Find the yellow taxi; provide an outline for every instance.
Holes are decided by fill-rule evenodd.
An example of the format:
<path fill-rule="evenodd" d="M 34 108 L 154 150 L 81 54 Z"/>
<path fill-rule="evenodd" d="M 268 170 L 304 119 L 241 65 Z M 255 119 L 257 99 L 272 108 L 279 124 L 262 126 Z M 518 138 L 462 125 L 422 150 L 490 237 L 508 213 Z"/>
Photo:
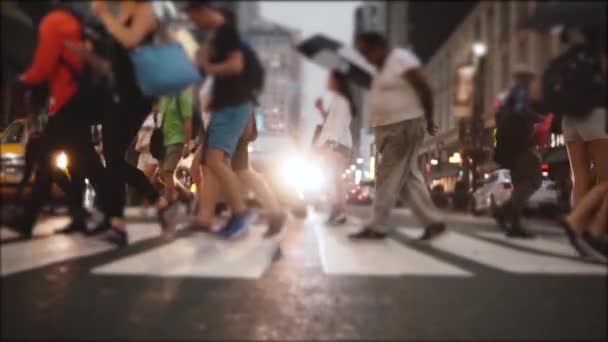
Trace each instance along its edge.
<path fill-rule="evenodd" d="M 32 130 L 26 119 L 17 119 L 10 124 L 0 135 L 0 194 L 2 202 L 8 201 L 16 199 L 17 190 L 17 186 L 22 179 L 25 167 L 25 151 L 27 142 Z M 52 191 L 52 195 L 54 199 L 62 199 L 65 195 L 56 184 L 53 184 Z M 24 188 L 23 195 L 26 199 L 31 193 L 31 188 L 34 178 L 33 174 L 28 183 Z M 63 154 L 61 158 L 66 158 Z"/>

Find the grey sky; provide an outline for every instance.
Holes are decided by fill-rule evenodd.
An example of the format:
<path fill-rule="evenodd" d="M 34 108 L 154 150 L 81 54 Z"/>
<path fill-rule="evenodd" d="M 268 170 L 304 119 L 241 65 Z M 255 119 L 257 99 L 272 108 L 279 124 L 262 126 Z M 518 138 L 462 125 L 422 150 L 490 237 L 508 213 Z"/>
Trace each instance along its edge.
<path fill-rule="evenodd" d="M 261 16 L 269 20 L 293 28 L 300 30 L 303 40 L 317 33 L 323 33 L 345 43 L 351 44 L 354 26 L 354 10 L 362 1 L 260 1 Z M 303 121 L 310 124 L 303 128 L 305 136 L 311 134 L 313 127 L 320 119 L 314 107 L 314 100 L 324 94 L 327 74 L 325 70 L 305 60 L 302 67 L 303 88 L 302 95 L 302 109 Z"/>

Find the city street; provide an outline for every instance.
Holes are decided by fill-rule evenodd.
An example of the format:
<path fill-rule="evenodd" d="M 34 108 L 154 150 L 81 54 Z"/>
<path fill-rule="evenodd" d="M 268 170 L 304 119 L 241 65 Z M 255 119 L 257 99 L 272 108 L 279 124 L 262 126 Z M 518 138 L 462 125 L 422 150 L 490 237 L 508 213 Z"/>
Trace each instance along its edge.
<path fill-rule="evenodd" d="M 370 215 L 368 207 L 350 208 L 349 224 L 342 227 L 326 227 L 322 215 L 312 212 L 304 222 L 291 218 L 283 236 L 274 240 L 263 240 L 264 226 L 258 225 L 246 236 L 234 241 L 221 241 L 207 234 L 179 231 L 173 242 L 160 239 L 160 226 L 133 207 L 128 210 L 130 245 L 123 250 L 78 234 L 42 237 L 29 241 L 16 240 L 8 229 L 2 228 L 2 339 L 237 339 L 311 340 L 326 339 L 601 339 L 606 340 L 606 266 L 579 261 L 560 230 L 552 224 L 536 220 L 528 225 L 538 238 L 531 240 L 511 240 L 499 233 L 489 217 L 475 218 L 466 214 L 448 214 L 450 232 L 427 246 L 410 241 L 422 231 L 406 209 L 398 209 L 392 217 L 401 226 L 392 238 L 381 242 L 351 242 L 345 237 Z M 66 218 L 55 217 L 41 222 L 35 233 L 40 236 L 66 223 Z"/>

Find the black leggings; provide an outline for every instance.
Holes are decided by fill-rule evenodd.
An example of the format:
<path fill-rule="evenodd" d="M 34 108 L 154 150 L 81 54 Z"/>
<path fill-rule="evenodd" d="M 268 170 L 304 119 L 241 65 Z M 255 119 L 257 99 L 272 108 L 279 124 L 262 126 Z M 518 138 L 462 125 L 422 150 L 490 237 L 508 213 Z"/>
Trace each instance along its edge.
<path fill-rule="evenodd" d="M 52 180 L 57 180 L 67 197 L 68 202 L 73 209 L 82 209 L 83 184 L 84 178 L 88 177 L 96 187 L 104 212 L 107 201 L 106 191 L 101 185 L 105 183 L 106 174 L 100 159 L 93 145 L 90 132 L 90 123 L 86 118 L 87 104 L 75 95 L 58 113 L 50 118 L 40 138 L 40 148 L 37 163 L 38 168 L 32 190 L 32 195 L 25 209 L 25 217 L 27 226 L 31 229 L 36 221 L 41 208 L 50 199 Z M 60 171 L 54 166 L 56 154 L 59 150 L 63 150 L 68 155 L 68 167 L 69 179 L 58 179 L 55 175 Z"/>
<path fill-rule="evenodd" d="M 112 200 L 108 202 L 108 209 L 107 214 L 111 217 L 123 217 L 126 203 L 126 184 L 129 184 L 153 203 L 158 200 L 159 194 L 155 187 L 151 184 L 142 171 L 125 161 L 125 154 L 145 119 L 149 114 L 153 103 L 146 99 L 139 99 L 128 99 L 126 103 L 120 103 L 110 112 L 104 116 L 102 132 L 103 150 L 106 163 L 106 169 L 108 174 L 106 190 L 112 195 Z"/>

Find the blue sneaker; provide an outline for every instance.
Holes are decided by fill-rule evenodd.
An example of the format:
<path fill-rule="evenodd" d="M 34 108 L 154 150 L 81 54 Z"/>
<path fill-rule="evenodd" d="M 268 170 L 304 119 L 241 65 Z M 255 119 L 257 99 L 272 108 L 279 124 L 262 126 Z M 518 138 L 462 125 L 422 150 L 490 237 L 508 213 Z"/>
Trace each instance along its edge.
<path fill-rule="evenodd" d="M 222 237 L 228 239 L 236 237 L 241 235 L 247 231 L 250 224 L 254 221 L 256 216 L 254 210 L 249 209 L 238 215 L 234 215 L 229 221 L 218 233 Z"/>

